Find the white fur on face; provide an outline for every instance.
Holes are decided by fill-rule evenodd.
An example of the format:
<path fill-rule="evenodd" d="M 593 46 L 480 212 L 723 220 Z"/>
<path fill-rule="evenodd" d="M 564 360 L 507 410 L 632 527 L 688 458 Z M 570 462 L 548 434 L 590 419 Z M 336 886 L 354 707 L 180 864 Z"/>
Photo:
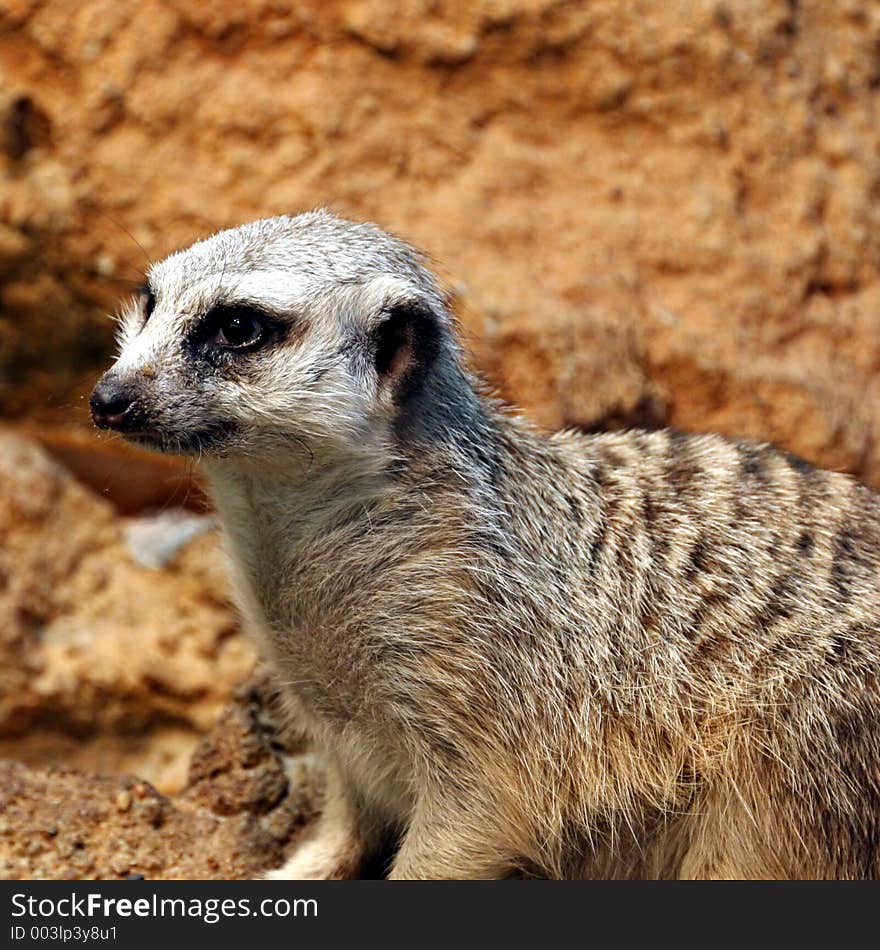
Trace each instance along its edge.
<path fill-rule="evenodd" d="M 386 309 L 408 299 L 421 299 L 439 313 L 445 313 L 443 301 L 434 281 L 413 250 L 373 226 L 344 222 L 323 211 L 297 217 L 268 219 L 220 233 L 154 265 L 147 276 L 156 306 L 147 321 L 140 303 L 131 304 L 121 315 L 120 354 L 111 372 L 124 381 L 132 381 L 158 447 L 173 451 L 206 450 L 259 455 L 292 445 L 306 446 L 309 453 L 363 451 L 386 439 L 375 377 L 365 356 L 369 334 Z M 272 315 L 285 329 L 270 346 L 216 360 L 200 358 L 189 343 L 196 328 L 215 307 L 248 306 Z"/>

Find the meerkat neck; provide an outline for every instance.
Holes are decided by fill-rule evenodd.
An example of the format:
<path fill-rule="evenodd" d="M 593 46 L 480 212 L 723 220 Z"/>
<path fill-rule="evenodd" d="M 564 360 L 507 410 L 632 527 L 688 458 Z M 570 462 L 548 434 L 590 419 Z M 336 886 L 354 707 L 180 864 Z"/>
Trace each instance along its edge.
<path fill-rule="evenodd" d="M 213 500 L 227 528 L 264 536 L 283 530 L 292 544 L 300 536 L 328 529 L 352 516 L 382 492 L 383 475 L 371 464 L 364 464 L 358 459 L 321 465 L 310 458 L 305 459 L 299 454 L 288 458 L 278 457 L 261 465 L 251 462 L 245 465 L 215 463 L 205 466 Z"/>

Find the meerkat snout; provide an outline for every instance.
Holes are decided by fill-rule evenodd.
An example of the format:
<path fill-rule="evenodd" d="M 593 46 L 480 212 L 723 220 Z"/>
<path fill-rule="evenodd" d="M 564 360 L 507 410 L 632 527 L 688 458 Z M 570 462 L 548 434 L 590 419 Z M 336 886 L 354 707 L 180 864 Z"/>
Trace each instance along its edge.
<path fill-rule="evenodd" d="M 327 795 L 318 825 L 276 877 L 357 877 L 388 838 L 399 842 L 390 877 L 875 877 L 880 875 L 880 505 L 876 494 L 847 476 L 822 471 L 766 445 L 674 432 L 542 433 L 492 399 L 467 368 L 445 300 L 416 251 L 378 229 L 317 213 L 258 222 L 218 234 L 151 267 L 146 289 L 123 315 L 120 357 L 92 398 L 96 421 L 154 448 L 199 456 L 224 532 L 238 604 L 293 713 L 327 763 Z"/>

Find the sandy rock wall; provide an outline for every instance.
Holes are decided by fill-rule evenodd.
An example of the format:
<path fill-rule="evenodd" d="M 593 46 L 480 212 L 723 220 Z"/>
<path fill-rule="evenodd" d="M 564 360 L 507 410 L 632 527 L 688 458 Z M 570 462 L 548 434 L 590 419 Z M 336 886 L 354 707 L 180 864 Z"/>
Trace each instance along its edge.
<path fill-rule="evenodd" d="M 107 501 L 85 488 L 32 441 L 0 431 L 0 754 L 28 763 L 81 764 L 102 771 L 135 771 L 167 791 L 176 791 L 182 783 L 194 744 L 214 723 L 237 684 L 250 675 L 254 666 L 254 650 L 241 632 L 229 599 L 227 580 L 215 530 L 203 532 L 159 562 L 146 556 L 153 550 L 137 520 L 121 518 Z"/>
<path fill-rule="evenodd" d="M 103 317 L 146 262 L 211 230 L 253 217 L 323 205 L 394 228 L 432 254 L 452 281 L 479 368 L 545 424 L 594 426 L 660 422 L 772 439 L 814 460 L 880 482 L 876 441 L 880 344 L 880 266 L 878 118 L 880 7 L 860 0 L 673 0 L 669 3 L 542 0 L 288 2 L 253 0 L 196 5 L 178 0 L 51 2 L 13 0 L 0 11 L 0 175 L 0 399 L 7 415 L 83 418 L 79 397 L 110 350 L 110 325 Z"/>

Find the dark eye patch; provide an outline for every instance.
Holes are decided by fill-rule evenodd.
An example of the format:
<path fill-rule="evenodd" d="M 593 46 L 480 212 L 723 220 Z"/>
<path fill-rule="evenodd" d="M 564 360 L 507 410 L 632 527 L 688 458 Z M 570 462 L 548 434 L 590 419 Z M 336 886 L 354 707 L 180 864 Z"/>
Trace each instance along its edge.
<path fill-rule="evenodd" d="M 246 304 L 219 304 L 205 314 L 190 333 L 187 343 L 190 351 L 214 362 L 223 361 L 237 355 L 255 351 L 283 338 L 287 332 L 287 324 L 279 315 L 262 308 Z"/>

